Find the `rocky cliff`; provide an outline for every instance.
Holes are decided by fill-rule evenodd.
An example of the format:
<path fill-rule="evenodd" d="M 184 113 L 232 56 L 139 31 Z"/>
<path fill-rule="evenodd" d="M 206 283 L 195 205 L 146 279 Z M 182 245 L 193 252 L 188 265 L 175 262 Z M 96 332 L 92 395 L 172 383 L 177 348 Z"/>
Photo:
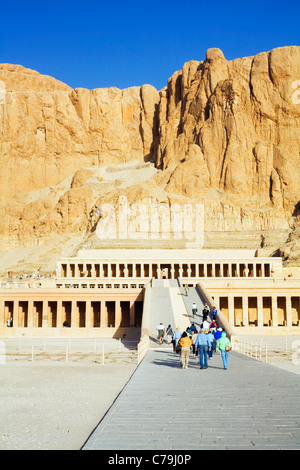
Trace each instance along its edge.
<path fill-rule="evenodd" d="M 298 219 L 300 183 L 300 46 L 279 48 L 250 57 L 227 61 L 220 49 L 208 49 L 205 61 L 189 61 L 170 78 L 166 87 L 160 91 L 149 85 L 121 90 L 114 88 L 88 90 L 71 88 L 56 80 L 20 66 L 5 64 L 0 65 L 0 210 L 2 223 L 0 227 L 0 248 L 5 254 L 4 270 L 27 261 L 27 256 L 49 260 L 73 250 L 88 239 L 97 222 L 94 218 L 96 208 L 103 202 L 117 202 L 120 195 L 126 195 L 130 203 L 150 200 L 165 204 L 191 202 L 202 202 L 205 209 L 205 231 L 211 244 L 225 245 L 237 235 L 245 240 L 244 245 L 256 243 L 262 235 L 271 249 L 278 249 L 297 264 L 298 256 Z M 282 246 L 286 240 L 289 254 Z M 9 250 L 15 250 L 11 259 L 8 255 Z M 30 253 L 23 250 L 35 246 Z"/>

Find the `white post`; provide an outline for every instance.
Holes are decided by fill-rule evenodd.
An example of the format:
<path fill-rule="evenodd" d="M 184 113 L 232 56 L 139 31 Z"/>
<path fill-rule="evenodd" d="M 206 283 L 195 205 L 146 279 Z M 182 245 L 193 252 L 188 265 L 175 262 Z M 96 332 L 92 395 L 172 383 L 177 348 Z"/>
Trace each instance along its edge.
<path fill-rule="evenodd" d="M 260 362 L 262 359 L 262 339 L 260 342 Z"/>

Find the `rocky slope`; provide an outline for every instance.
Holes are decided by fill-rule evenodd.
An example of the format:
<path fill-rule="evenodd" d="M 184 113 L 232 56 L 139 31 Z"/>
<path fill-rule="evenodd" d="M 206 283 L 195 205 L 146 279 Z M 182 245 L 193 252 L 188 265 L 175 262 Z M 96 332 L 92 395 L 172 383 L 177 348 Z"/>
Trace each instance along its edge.
<path fill-rule="evenodd" d="M 244 237 L 244 246 L 259 244 L 262 234 L 271 251 L 279 248 L 295 264 L 299 263 L 297 227 L 300 185 L 300 46 L 279 48 L 250 57 L 227 61 L 220 49 L 208 49 L 205 62 L 189 61 L 170 78 L 166 87 L 160 91 L 149 85 L 121 90 L 114 88 L 88 90 L 71 88 L 56 80 L 20 66 L 5 64 L 0 65 L 0 209 L 2 223 L 0 227 L 0 243 L 3 270 L 25 267 L 26 261 L 43 264 L 46 270 L 57 256 L 70 253 L 89 238 L 96 224 L 95 209 L 103 202 L 117 202 L 120 195 L 127 196 L 129 203 L 151 200 L 166 204 L 192 202 L 204 203 L 206 240 L 220 247 Z"/>

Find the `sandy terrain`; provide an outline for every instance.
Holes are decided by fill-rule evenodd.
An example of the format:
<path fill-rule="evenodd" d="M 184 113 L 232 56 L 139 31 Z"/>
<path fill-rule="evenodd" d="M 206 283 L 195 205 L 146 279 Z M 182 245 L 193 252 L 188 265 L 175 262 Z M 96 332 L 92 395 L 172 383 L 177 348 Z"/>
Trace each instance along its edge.
<path fill-rule="evenodd" d="M 33 362 L 28 360 L 9 361 L 5 364 L 0 364 L 0 450 L 73 450 L 80 449 L 83 444 L 129 379 L 137 365 L 132 363 L 110 363 L 103 365 L 99 363 L 77 362 L 63 362 L 46 360 Z"/>

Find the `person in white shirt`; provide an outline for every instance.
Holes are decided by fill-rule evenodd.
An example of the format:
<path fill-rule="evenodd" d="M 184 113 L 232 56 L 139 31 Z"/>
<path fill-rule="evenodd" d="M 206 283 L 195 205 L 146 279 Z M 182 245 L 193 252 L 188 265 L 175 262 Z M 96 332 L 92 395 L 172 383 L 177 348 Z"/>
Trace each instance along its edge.
<path fill-rule="evenodd" d="M 164 340 L 165 333 L 166 331 L 165 327 L 163 323 L 161 323 L 157 326 L 158 336 L 158 340 L 159 344 L 163 344 Z"/>
<path fill-rule="evenodd" d="M 195 302 L 193 302 L 192 309 L 192 315 L 194 319 L 195 317 L 195 316 L 197 312 L 198 311 L 197 306 Z"/>

